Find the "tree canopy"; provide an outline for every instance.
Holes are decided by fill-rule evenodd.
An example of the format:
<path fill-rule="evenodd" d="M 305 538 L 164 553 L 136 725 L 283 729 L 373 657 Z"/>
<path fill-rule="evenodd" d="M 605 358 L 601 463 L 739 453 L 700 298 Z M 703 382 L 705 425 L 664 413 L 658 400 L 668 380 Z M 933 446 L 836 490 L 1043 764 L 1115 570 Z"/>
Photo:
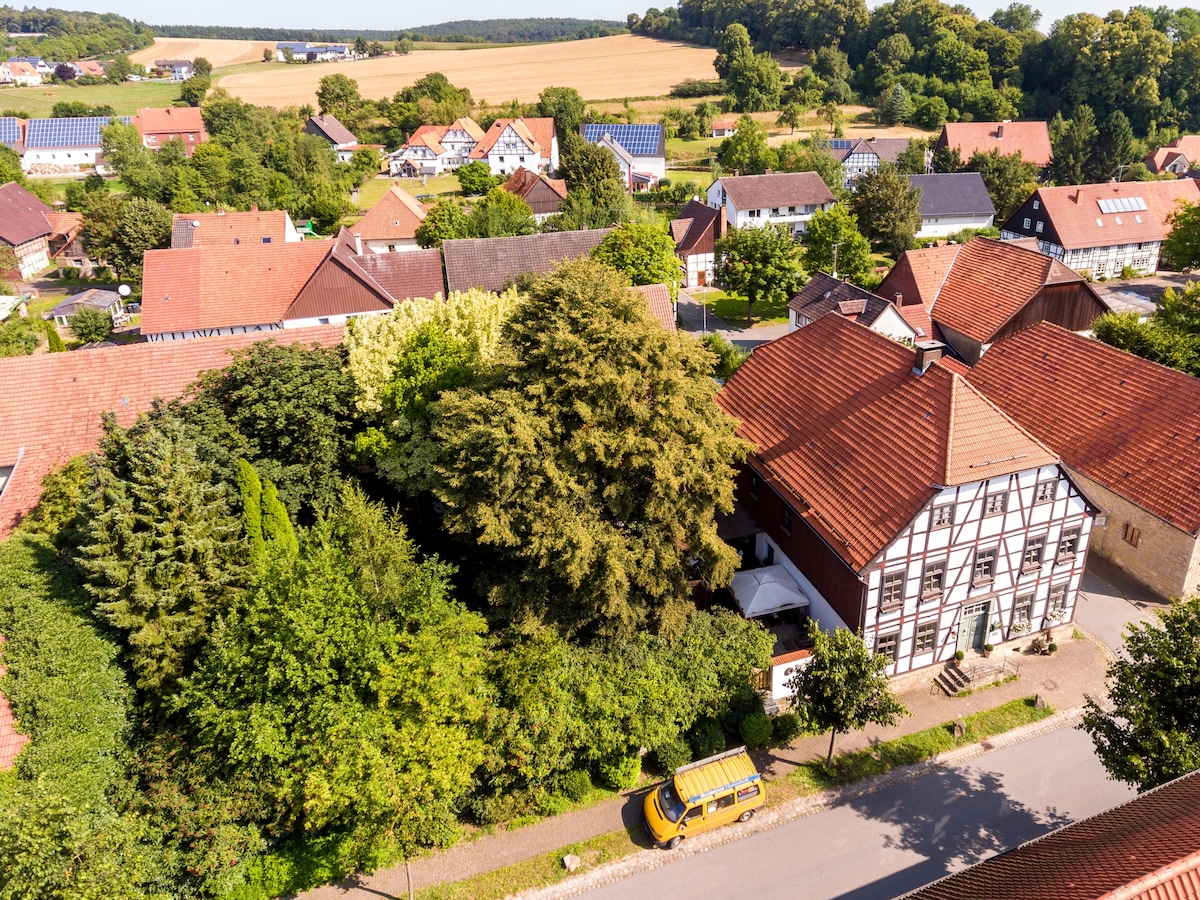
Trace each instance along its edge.
<path fill-rule="evenodd" d="M 717 281 L 731 291 L 745 297 L 747 301 L 747 321 L 752 322 L 754 305 L 760 301 L 780 301 L 793 295 L 805 281 L 799 258 L 799 248 L 786 225 L 769 224 L 761 227 L 749 226 L 731 229 L 715 242 L 714 253 L 717 259 L 714 275 Z"/>
<path fill-rule="evenodd" d="M 675 244 L 669 234 L 659 226 L 647 223 L 625 223 L 612 231 L 592 252 L 592 257 L 627 275 L 634 285 L 667 284 L 675 297 L 682 274 L 680 262 L 675 252 Z"/>
<path fill-rule="evenodd" d="M 914 246 L 914 236 L 921 226 L 920 207 L 920 192 L 893 166 L 884 163 L 875 171 L 865 173 L 856 180 L 850 203 L 850 211 L 855 215 L 865 235 L 887 252 L 897 255 Z"/>
<path fill-rule="evenodd" d="M 804 245 L 804 267 L 810 274 L 820 271 L 861 284 L 871 275 L 874 265 L 869 241 L 860 232 L 856 218 L 843 206 L 837 205 L 827 211 L 817 211 L 808 223 L 802 240 Z"/>

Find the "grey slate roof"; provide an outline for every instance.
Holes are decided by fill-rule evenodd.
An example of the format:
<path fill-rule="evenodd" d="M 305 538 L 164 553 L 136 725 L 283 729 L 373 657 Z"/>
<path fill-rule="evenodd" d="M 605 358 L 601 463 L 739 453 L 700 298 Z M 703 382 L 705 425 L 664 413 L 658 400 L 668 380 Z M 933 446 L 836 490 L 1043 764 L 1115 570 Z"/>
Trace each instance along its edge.
<path fill-rule="evenodd" d="M 842 281 L 822 272 L 816 272 L 804 287 L 788 304 L 789 309 L 806 318 L 814 321 L 828 312 L 837 311 L 844 315 L 851 314 L 856 316 L 856 321 L 868 326 L 874 323 L 890 304 L 887 300 L 846 281 Z"/>
<path fill-rule="evenodd" d="M 554 232 L 513 237 L 446 240 L 443 244 L 447 289 L 451 291 L 466 291 L 477 287 L 492 291 L 501 291 L 522 275 L 530 272 L 541 274 L 551 272 L 557 263 L 587 256 L 613 229 L 597 229 L 584 231 Z"/>
<path fill-rule="evenodd" d="M 99 289 L 89 289 L 60 301 L 51 311 L 49 315 L 70 317 L 83 308 L 89 308 L 101 311 L 106 311 L 121 300 L 118 292 Z"/>
<path fill-rule="evenodd" d="M 942 216 L 996 215 L 995 209 L 981 175 L 976 172 L 917 175 L 906 176 L 911 184 L 921 191 L 920 215 L 924 218 Z"/>
<path fill-rule="evenodd" d="M 357 138 L 332 114 L 311 116 L 306 124 L 305 132 L 323 137 L 336 145 L 357 143 Z"/>
<path fill-rule="evenodd" d="M 909 143 L 909 138 L 878 138 L 873 137 L 854 140 L 845 140 L 831 148 L 832 155 L 840 161 L 845 162 L 852 154 L 859 154 L 872 153 L 878 157 L 881 162 L 894 163 L 898 160 L 899 156 L 907 147 Z"/>

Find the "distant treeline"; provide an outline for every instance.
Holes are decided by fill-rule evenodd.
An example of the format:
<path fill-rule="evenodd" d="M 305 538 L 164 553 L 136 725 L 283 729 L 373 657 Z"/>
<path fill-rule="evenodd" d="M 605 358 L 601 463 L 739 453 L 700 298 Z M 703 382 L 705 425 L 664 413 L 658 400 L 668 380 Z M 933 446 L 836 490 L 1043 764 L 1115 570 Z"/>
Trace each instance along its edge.
<path fill-rule="evenodd" d="M 154 32 L 160 37 L 274 41 L 349 42 L 360 36 L 366 41 L 390 41 L 406 38 L 418 41 L 511 43 L 560 41 L 595 37 L 624 32 L 628 29 L 622 22 L 566 18 L 530 18 L 522 19 L 466 20 L 417 27 L 399 32 L 367 29 L 294 29 L 193 25 L 153 26 Z"/>
<path fill-rule="evenodd" d="M 36 55 L 59 61 L 74 61 L 85 58 L 107 56 L 148 47 L 153 41 L 155 32 L 143 23 L 127 19 L 116 14 L 85 12 L 56 9 L 45 10 L 33 8 L 20 10 L 0 5 L 0 29 L 9 33 L 45 33 L 42 37 L 10 38 L 10 44 L 19 55 Z"/>

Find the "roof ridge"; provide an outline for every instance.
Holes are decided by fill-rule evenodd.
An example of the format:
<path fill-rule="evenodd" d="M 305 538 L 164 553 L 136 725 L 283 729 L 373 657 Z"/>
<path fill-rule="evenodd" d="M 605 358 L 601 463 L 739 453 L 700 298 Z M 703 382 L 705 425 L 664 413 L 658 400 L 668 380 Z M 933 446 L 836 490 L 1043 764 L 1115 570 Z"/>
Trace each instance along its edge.
<path fill-rule="evenodd" d="M 954 453 L 955 424 L 957 419 L 958 387 L 958 376 L 954 373 L 947 370 L 950 375 L 950 396 L 948 406 L 948 418 L 946 432 L 945 455 L 943 461 L 943 478 L 942 487 L 951 483 L 951 458 Z"/>

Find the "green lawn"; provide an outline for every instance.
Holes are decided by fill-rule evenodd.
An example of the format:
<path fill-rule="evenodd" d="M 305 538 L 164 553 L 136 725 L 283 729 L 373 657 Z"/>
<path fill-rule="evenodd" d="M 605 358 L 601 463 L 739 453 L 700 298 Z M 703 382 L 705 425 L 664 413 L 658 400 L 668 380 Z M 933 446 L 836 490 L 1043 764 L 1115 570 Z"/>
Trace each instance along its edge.
<path fill-rule="evenodd" d="M 14 114 L 28 118 L 49 117 L 54 103 L 62 101 L 75 101 L 94 106 L 103 105 L 112 106 L 116 115 L 134 116 L 139 107 L 169 107 L 179 98 L 179 84 L 161 81 L 92 85 L 74 87 L 60 84 L 37 87 L 3 89 L 0 93 L 0 110 L 5 115 Z"/>
<path fill-rule="evenodd" d="M 707 164 L 708 159 L 713 156 L 723 139 L 707 137 L 695 138 L 686 138 L 674 137 L 666 140 L 666 155 L 669 162 L 675 163 L 698 164 Z"/>
<path fill-rule="evenodd" d="M 744 297 L 715 289 L 698 289 L 689 291 L 692 296 L 702 300 L 709 310 L 731 325 L 742 327 L 746 325 L 747 302 Z M 752 326 L 763 326 L 787 323 L 787 304 L 790 298 L 784 298 L 773 302 L 760 301 L 754 305 Z"/>

